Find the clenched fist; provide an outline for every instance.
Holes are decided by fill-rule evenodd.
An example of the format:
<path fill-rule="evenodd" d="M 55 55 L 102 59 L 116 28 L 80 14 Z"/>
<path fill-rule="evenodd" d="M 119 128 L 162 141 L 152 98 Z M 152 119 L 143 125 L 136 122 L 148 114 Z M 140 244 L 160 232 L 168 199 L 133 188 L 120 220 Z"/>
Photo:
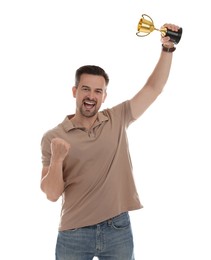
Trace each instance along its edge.
<path fill-rule="evenodd" d="M 66 141 L 61 138 L 56 137 L 58 138 L 53 138 L 51 141 L 51 148 L 52 156 L 52 160 L 57 161 L 63 161 L 67 155 L 70 148 L 70 144 L 66 142 Z"/>

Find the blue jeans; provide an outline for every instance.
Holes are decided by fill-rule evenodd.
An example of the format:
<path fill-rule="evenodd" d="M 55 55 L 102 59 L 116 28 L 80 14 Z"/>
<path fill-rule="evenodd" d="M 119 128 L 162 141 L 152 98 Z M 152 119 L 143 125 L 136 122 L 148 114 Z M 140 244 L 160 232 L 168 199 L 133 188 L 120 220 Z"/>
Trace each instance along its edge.
<path fill-rule="evenodd" d="M 133 238 L 130 221 L 128 211 L 113 218 L 95 225 L 71 230 L 61 231 L 58 234 L 57 242 L 56 247 L 56 260 L 92 260 L 95 255 L 100 260 L 134 260 L 133 249 Z"/>

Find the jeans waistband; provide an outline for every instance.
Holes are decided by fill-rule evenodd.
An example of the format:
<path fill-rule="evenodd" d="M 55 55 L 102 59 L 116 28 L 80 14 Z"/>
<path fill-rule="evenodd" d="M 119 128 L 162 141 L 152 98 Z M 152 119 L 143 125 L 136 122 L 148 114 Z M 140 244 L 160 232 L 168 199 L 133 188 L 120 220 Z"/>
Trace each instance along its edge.
<path fill-rule="evenodd" d="M 124 212 L 120 214 L 106 220 L 99 223 L 95 225 L 92 226 L 107 224 L 111 224 L 113 220 L 114 220 L 121 217 L 129 215 L 128 214 L 128 212 Z"/>

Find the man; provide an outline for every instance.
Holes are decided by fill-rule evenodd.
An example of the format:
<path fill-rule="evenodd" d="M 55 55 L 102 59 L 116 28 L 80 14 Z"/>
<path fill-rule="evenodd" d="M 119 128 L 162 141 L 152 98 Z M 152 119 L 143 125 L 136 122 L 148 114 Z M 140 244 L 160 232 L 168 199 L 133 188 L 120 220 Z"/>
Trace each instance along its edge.
<path fill-rule="evenodd" d="M 95 256 L 102 260 L 134 260 L 133 238 L 128 211 L 142 208 L 134 182 L 130 157 L 127 142 L 126 128 L 134 121 L 139 118 L 160 94 L 168 78 L 172 61 L 173 52 L 175 48 L 169 37 L 161 37 L 162 51 L 154 70 L 143 87 L 133 98 L 111 108 L 99 112 L 100 108 L 106 97 L 106 89 L 109 82 L 109 77 L 103 69 L 97 66 L 82 66 L 76 72 L 75 85 L 72 89 L 73 95 L 76 100 L 76 109 L 75 114 L 67 116 L 62 123 L 44 134 L 41 143 L 43 168 L 41 182 L 41 188 L 49 200 L 56 201 L 62 195 L 62 204 L 61 217 L 56 247 L 56 260 L 91 260 Z M 172 24 L 166 24 L 163 26 L 174 31 L 178 31 L 179 27 Z"/>

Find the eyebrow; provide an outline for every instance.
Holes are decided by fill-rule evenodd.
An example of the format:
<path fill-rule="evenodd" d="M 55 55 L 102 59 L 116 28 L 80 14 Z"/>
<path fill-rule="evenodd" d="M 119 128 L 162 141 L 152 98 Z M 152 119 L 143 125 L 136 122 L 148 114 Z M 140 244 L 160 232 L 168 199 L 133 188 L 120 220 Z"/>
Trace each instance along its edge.
<path fill-rule="evenodd" d="M 86 85 L 82 85 L 81 88 L 86 87 L 86 88 L 90 88 L 90 87 Z"/>
<path fill-rule="evenodd" d="M 85 88 L 83 87 L 90 89 L 91 89 L 91 87 L 86 85 L 82 85 L 81 88 Z M 97 88 L 94 90 L 97 90 L 100 91 L 98 90 L 103 91 L 103 88 Z"/>

